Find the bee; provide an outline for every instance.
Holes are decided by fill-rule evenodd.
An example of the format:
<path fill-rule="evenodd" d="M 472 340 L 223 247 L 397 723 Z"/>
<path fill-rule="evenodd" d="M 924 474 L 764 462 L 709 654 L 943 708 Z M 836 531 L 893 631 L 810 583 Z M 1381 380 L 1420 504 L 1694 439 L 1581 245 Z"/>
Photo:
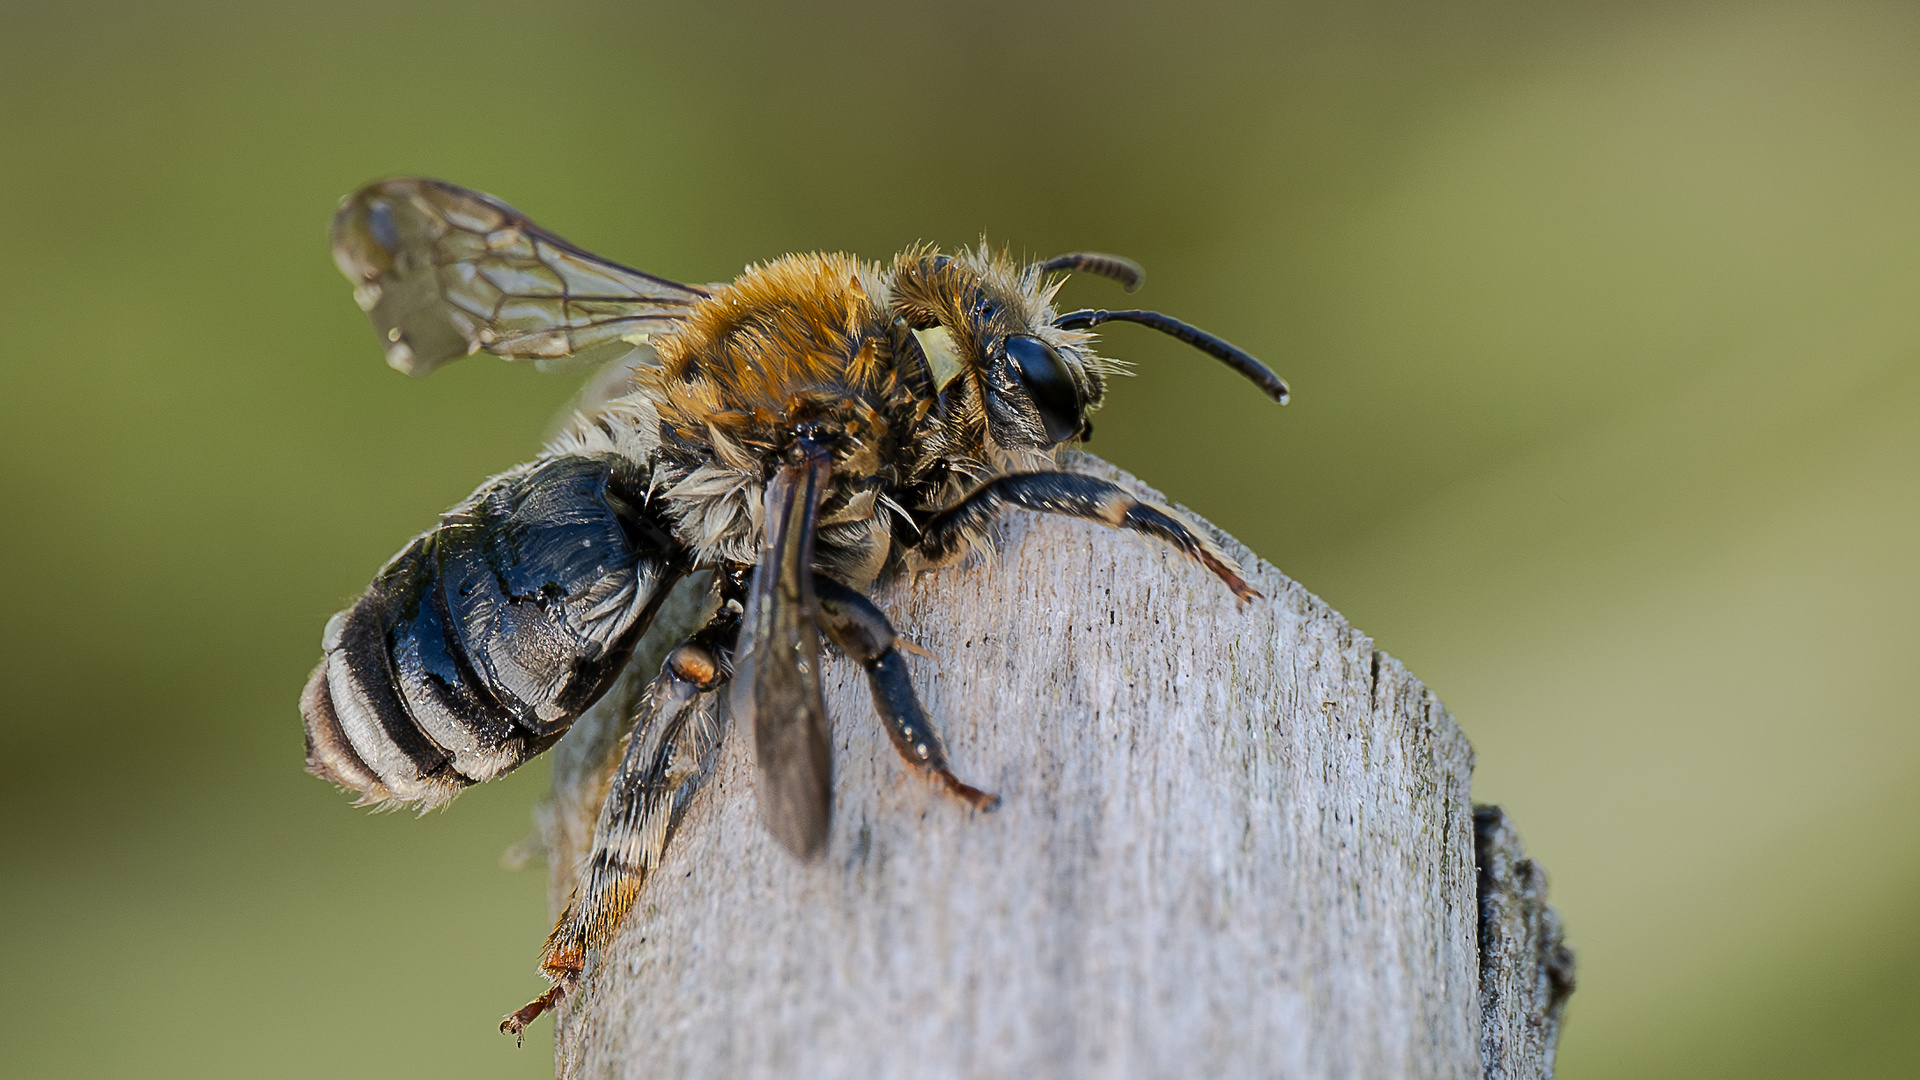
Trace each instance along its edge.
<path fill-rule="evenodd" d="M 795 254 L 749 268 L 729 285 L 685 285 L 600 258 L 558 237 L 492 197 L 432 179 L 389 179 L 345 198 L 332 224 L 332 251 L 395 368 L 415 377 L 474 352 L 514 361 L 604 363 L 564 430 L 533 460 L 490 479 L 390 560 L 360 599 L 325 625 L 322 659 L 301 695 L 308 770 L 378 806 L 440 807 L 466 786 L 501 776 L 549 747 L 614 683 L 667 594 L 696 571 L 711 571 L 713 617 L 671 651 L 641 697 L 574 893 L 540 954 L 549 989 L 500 1024 L 515 1036 L 579 983 L 590 951 L 604 945 L 661 858 L 685 807 L 706 777 L 726 728 L 714 719 L 721 694 L 752 734 L 760 815 L 773 837 L 802 861 L 820 858 L 828 842 L 833 768 L 819 669 L 823 640 L 864 668 L 878 716 L 903 762 L 977 811 L 992 811 L 999 799 L 956 777 L 938 729 L 921 704 L 902 654 L 915 651 L 866 594 L 878 580 L 952 565 L 985 543 L 995 517 L 1013 508 L 1074 516 L 1158 538 L 1201 563 L 1244 601 L 1257 596 L 1222 550 L 1171 510 L 1135 499 L 1111 482 L 1059 470 L 1060 450 L 1085 438 L 1118 363 L 1095 353 L 1093 328 L 1115 321 L 1151 326 L 1218 358 L 1284 404 L 1286 383 L 1245 351 L 1181 321 L 1148 310 L 1054 310 L 1061 275 L 1083 271 L 1138 288 L 1142 270 L 1119 256 L 1079 252 L 1022 265 L 983 246 L 951 255 L 920 245 L 880 265 L 841 254 Z"/>

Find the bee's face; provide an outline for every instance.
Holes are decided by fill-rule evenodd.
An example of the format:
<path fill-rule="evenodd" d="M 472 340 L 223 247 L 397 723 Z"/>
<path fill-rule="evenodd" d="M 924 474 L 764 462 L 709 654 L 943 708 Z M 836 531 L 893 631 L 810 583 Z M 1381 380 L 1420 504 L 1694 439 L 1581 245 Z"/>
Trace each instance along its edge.
<path fill-rule="evenodd" d="M 984 251 L 952 257 L 911 252 L 896 263 L 893 287 L 896 309 L 913 327 L 931 368 L 936 391 L 948 405 L 981 412 L 993 444 L 1010 451 L 1046 450 L 1086 432 L 1088 414 L 1099 406 L 1104 395 L 1103 364 L 1087 346 L 1090 335 L 1053 326 L 1052 291 L 1040 278 Z"/>
<path fill-rule="evenodd" d="M 985 359 L 986 406 L 996 443 L 1010 447 L 1050 447 L 1079 435 L 1086 428 L 1089 399 L 1098 393 L 1098 376 L 1072 346 L 1051 344 L 1037 333 L 1008 334 L 990 343 Z"/>

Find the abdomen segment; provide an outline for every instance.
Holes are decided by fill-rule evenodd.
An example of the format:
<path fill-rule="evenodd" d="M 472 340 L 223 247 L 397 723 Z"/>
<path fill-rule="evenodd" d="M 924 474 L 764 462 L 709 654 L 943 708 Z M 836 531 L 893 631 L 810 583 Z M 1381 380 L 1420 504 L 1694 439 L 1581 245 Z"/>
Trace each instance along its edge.
<path fill-rule="evenodd" d="M 356 604 L 329 621 L 323 639 L 324 657 L 302 695 L 309 772 L 362 793 L 362 801 L 439 805 L 470 784 L 495 778 L 545 749 L 609 687 L 682 568 L 679 550 L 658 507 L 648 503 L 646 477 L 638 465 L 612 455 L 566 455 L 543 459 L 493 479 L 395 557 Z"/>

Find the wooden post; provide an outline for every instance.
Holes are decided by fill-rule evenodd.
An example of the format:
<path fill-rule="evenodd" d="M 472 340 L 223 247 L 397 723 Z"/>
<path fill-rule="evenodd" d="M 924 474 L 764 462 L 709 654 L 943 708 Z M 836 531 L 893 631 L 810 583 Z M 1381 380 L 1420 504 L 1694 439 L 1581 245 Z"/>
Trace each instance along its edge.
<path fill-rule="evenodd" d="M 1505 830 L 1505 861 L 1484 884 L 1477 873 L 1470 746 L 1437 698 L 1322 602 L 1217 531 L 1265 599 L 1240 606 L 1215 578 L 1163 545 L 1086 523 L 1019 513 L 1005 523 L 997 560 L 886 587 L 874 599 L 939 662 L 915 661 L 915 676 L 962 778 L 1003 796 L 999 813 L 977 815 L 904 769 L 875 721 L 863 675 L 845 660 L 828 660 L 824 676 L 834 725 L 836 795 L 831 851 L 820 864 L 802 865 L 777 846 L 756 819 L 750 739 L 734 731 L 655 878 L 557 1020 L 560 1077 L 1548 1077 L 1559 1005 L 1510 989 L 1488 995 L 1484 972 L 1512 988 L 1542 971 L 1541 916 L 1519 915 L 1482 927 L 1482 894 L 1512 877 L 1519 841 Z M 564 900 L 598 806 L 629 683 L 556 748 L 555 799 L 544 819 L 557 901 Z M 686 613 L 665 616 L 635 665 L 648 676 Z M 1080 455 L 1068 465 L 1161 498 L 1100 460 Z"/>
<path fill-rule="evenodd" d="M 1528 859 L 1509 818 L 1498 806 L 1475 806 L 1476 854 L 1479 876 L 1482 1049 L 1486 1080 L 1528 1080 L 1552 1076 L 1561 1018 L 1575 984 L 1575 956 L 1565 943 L 1559 918 L 1548 904 L 1546 876 L 1537 863 Z"/>

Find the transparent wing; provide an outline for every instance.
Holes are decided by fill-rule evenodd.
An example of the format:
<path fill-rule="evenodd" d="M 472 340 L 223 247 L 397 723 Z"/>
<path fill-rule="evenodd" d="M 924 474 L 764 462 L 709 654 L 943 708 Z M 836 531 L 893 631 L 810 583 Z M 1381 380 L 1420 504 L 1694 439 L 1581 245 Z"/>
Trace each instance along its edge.
<path fill-rule="evenodd" d="M 583 366 L 619 359 L 684 316 L 708 291 L 641 272 L 588 253 L 535 224 L 505 204 L 481 193 L 432 179 L 406 178 L 375 182 L 348 197 L 334 217 L 331 244 L 336 264 L 355 286 L 355 298 L 382 339 L 390 366 L 418 377 L 451 360 L 482 350 L 512 360 L 554 361 L 576 357 Z"/>
<path fill-rule="evenodd" d="M 574 397 L 549 422 L 542 441 L 550 442 L 567 432 L 577 430 L 585 423 L 593 421 L 615 401 L 633 392 L 636 386 L 636 376 L 640 370 L 657 364 L 657 357 L 651 347 L 643 345 L 631 349 L 609 361 L 588 377 Z"/>

